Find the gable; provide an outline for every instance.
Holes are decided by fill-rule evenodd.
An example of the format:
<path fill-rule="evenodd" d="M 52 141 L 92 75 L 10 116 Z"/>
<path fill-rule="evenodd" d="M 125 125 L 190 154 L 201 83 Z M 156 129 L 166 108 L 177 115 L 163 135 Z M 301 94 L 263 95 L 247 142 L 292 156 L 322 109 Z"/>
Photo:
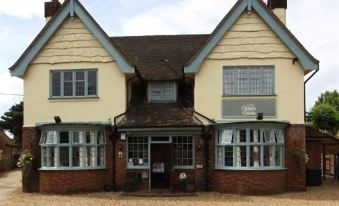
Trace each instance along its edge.
<path fill-rule="evenodd" d="M 262 0 L 238 0 L 238 1 L 228 14 L 223 19 L 212 33 L 210 37 L 201 48 L 191 59 L 185 66 L 184 69 L 185 73 L 194 73 L 198 72 L 203 62 L 206 58 L 230 29 L 244 13 L 256 13 L 279 38 L 295 56 L 305 71 L 306 70 L 310 71 L 319 69 L 319 61 L 312 56 L 280 21 L 273 13 L 274 12 L 270 11 Z"/>
<path fill-rule="evenodd" d="M 268 58 L 292 59 L 297 58 L 290 50 L 281 40 L 256 13 L 246 14 L 248 13 L 243 13 L 230 29 L 226 33 L 220 40 L 206 58 L 214 60 L 223 59 L 238 59 L 242 58 L 247 59 L 270 59 Z"/>
<path fill-rule="evenodd" d="M 30 45 L 13 66 L 9 68 L 12 76 L 23 77 L 28 67 L 37 56 L 41 50 L 55 33 L 59 27 L 68 17 L 73 18 L 79 17 L 83 23 L 87 28 L 106 50 L 116 61 L 119 66 L 119 69 L 124 73 L 134 73 L 134 66 L 130 65 L 128 61 L 120 51 L 110 40 L 106 33 L 102 29 L 95 21 L 81 4 L 78 0 L 65 0 L 62 6 L 55 16 L 50 20 Z"/>
<path fill-rule="evenodd" d="M 73 18 L 68 17 L 60 26 L 50 39 L 38 54 L 31 64 L 47 64 L 68 63 L 91 62 L 98 62 L 102 63 L 114 61 L 113 57 L 104 49 L 100 43 L 92 33 L 88 29 L 77 16 Z"/>

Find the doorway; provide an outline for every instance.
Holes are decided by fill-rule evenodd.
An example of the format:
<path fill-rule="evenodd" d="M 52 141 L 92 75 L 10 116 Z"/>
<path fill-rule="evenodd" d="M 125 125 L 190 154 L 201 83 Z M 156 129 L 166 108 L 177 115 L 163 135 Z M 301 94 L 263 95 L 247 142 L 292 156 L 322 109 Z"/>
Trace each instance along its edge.
<path fill-rule="evenodd" d="M 171 162 L 171 144 L 151 144 L 151 189 L 169 189 L 170 187 L 170 178 L 172 165 Z"/>

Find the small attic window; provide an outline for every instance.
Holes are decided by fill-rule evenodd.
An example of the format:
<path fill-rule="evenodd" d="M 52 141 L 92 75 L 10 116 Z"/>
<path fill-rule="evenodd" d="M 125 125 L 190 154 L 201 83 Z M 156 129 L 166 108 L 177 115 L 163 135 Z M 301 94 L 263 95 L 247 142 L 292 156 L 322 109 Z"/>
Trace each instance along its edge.
<path fill-rule="evenodd" d="M 177 98 L 176 84 L 175 81 L 153 81 L 148 83 L 148 98 L 149 102 L 175 102 Z"/>

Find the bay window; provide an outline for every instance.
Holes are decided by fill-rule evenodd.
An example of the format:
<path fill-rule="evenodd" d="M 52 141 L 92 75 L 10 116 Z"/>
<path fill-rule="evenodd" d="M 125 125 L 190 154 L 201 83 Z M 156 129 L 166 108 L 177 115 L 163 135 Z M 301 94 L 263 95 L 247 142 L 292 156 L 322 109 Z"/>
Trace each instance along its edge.
<path fill-rule="evenodd" d="M 217 130 L 216 149 L 216 168 L 223 169 L 268 169 L 283 168 L 284 152 L 284 137 L 282 128 L 265 128 L 255 127 L 251 128 L 247 127 L 237 127 L 235 128 L 222 128 Z"/>
<path fill-rule="evenodd" d="M 64 169 L 71 168 L 75 169 L 98 168 L 105 168 L 105 159 L 106 141 L 103 130 L 99 130 L 88 129 L 80 130 L 76 129 L 72 130 L 63 129 L 59 130 L 43 130 L 41 134 L 40 142 L 41 150 L 41 169 L 56 168 Z"/>

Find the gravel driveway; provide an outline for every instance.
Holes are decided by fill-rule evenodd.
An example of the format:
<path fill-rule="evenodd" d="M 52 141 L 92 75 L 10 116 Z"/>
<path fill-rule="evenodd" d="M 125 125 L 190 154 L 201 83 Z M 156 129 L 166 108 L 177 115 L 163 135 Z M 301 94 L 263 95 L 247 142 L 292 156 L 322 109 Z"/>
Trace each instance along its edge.
<path fill-rule="evenodd" d="M 185 197 L 132 197 L 122 196 L 118 193 L 108 192 L 93 193 L 89 194 L 61 195 L 30 194 L 21 192 L 21 171 L 16 171 L 10 173 L 3 177 L 0 177 L 0 205 L 13 206 L 56 206 L 60 205 L 65 206 L 72 205 L 76 206 L 77 205 L 81 206 L 88 205 L 99 206 L 103 205 L 126 206 L 143 206 L 164 205 L 177 206 L 181 205 L 190 206 L 212 206 L 230 205 L 234 206 L 243 205 L 249 206 L 266 205 L 286 205 L 290 206 L 295 205 L 299 206 L 332 205 L 339 205 L 339 182 L 332 180 L 327 181 L 322 187 L 312 187 L 308 188 L 308 192 L 291 193 L 287 193 L 279 195 L 261 196 L 249 196 L 231 195 L 215 193 L 198 193 L 197 196 Z"/>

